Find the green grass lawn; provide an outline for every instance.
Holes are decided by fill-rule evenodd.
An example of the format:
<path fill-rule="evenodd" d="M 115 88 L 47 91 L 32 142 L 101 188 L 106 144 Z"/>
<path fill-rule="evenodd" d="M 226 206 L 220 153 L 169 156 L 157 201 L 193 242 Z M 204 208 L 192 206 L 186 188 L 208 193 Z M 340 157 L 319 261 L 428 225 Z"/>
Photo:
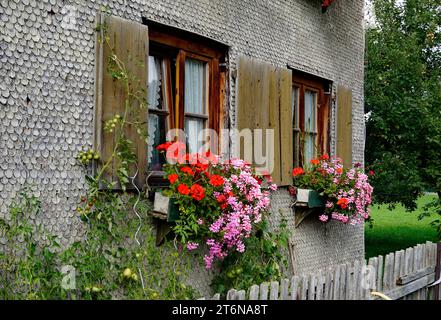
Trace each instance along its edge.
<path fill-rule="evenodd" d="M 365 242 L 366 258 L 385 254 L 410 247 L 428 241 L 437 241 L 437 234 L 435 228 L 430 226 L 430 222 L 438 218 L 437 216 L 428 217 L 418 221 L 418 217 L 424 204 L 432 200 L 434 196 L 426 195 L 418 199 L 418 209 L 413 212 L 406 212 L 402 206 L 398 206 L 392 211 L 388 209 L 387 205 L 375 206 L 372 209 L 372 216 L 374 220 L 372 229 L 366 224 L 365 233 Z"/>

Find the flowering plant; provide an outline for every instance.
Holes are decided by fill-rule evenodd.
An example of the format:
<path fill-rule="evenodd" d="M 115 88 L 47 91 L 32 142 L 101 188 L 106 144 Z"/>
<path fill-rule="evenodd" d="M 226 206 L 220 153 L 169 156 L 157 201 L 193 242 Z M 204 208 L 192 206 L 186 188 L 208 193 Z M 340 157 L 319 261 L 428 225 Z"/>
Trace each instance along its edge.
<path fill-rule="evenodd" d="M 262 177 L 257 176 L 249 164 L 239 158 L 221 162 L 219 156 L 210 153 L 198 154 L 185 154 L 185 145 L 178 142 L 172 143 L 168 142 L 157 147 L 157 149 L 166 153 L 168 159 L 176 163 L 166 163 L 163 167 L 171 186 L 165 191 L 166 195 L 174 199 L 179 208 L 180 214 L 173 229 L 179 241 L 189 250 L 194 250 L 204 243 L 208 246 L 209 252 L 204 257 L 206 269 L 210 269 L 215 259 L 223 260 L 232 250 L 243 253 L 245 249 L 244 240 L 250 237 L 253 227 L 262 220 L 262 215 L 267 211 L 270 201 L 270 190 L 276 190 L 276 185 L 272 184 L 270 175 Z M 267 185 L 268 191 L 263 187 Z"/>
<path fill-rule="evenodd" d="M 322 8 L 326 8 L 330 6 L 335 0 L 323 0 L 322 3 Z"/>
<path fill-rule="evenodd" d="M 327 8 L 336 0 L 322 0 L 322 5 L 321 3 L 322 11 L 324 14 L 327 10 Z"/>
<path fill-rule="evenodd" d="M 348 169 L 344 168 L 339 158 L 330 159 L 328 155 L 324 155 L 317 159 L 312 159 L 309 166 L 306 169 L 298 167 L 293 169 L 294 185 L 299 188 L 310 189 L 318 191 L 325 198 L 325 211 L 318 217 L 321 221 L 326 222 L 331 219 L 339 221 L 343 223 L 356 224 L 362 223 L 369 218 L 369 210 L 368 208 L 372 201 L 372 193 L 373 189 L 368 180 L 368 176 L 364 173 L 359 164 L 354 168 Z"/>

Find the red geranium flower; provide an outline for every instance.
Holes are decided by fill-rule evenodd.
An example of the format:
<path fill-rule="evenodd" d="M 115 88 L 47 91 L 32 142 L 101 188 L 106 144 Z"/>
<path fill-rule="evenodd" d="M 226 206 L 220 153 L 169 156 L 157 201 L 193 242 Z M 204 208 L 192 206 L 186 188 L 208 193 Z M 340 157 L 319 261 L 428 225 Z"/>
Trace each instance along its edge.
<path fill-rule="evenodd" d="M 190 192 L 190 190 L 187 185 L 183 184 L 180 184 L 177 189 L 180 194 L 184 195 L 188 195 Z"/>
<path fill-rule="evenodd" d="M 224 183 L 224 178 L 218 175 L 211 175 L 210 178 L 210 184 L 215 187 L 222 186 Z"/>
<path fill-rule="evenodd" d="M 185 152 L 186 148 L 185 144 L 178 141 L 177 142 L 173 142 L 167 147 L 166 152 L 167 150 L 166 155 L 167 159 L 176 160 L 180 163 L 184 163 L 185 162 L 185 158 L 183 159 L 184 155 L 185 157 Z"/>
<path fill-rule="evenodd" d="M 342 168 L 337 168 L 335 169 L 338 174 L 342 174 L 343 170 Z"/>
<path fill-rule="evenodd" d="M 216 199 L 220 205 L 221 209 L 224 209 L 229 205 L 226 203 L 227 199 L 225 195 L 219 195 Z"/>
<path fill-rule="evenodd" d="M 220 203 L 226 202 L 226 198 L 224 194 L 223 196 L 222 194 L 218 196 L 217 196 L 216 200 Z"/>
<path fill-rule="evenodd" d="M 262 184 L 263 180 L 264 179 L 259 178 L 261 177 L 255 176 L 254 177 L 260 186 Z"/>
<path fill-rule="evenodd" d="M 335 0 L 323 0 L 322 3 L 322 7 L 323 7 L 325 8 L 330 6 Z"/>
<path fill-rule="evenodd" d="M 173 173 L 175 174 L 171 174 L 168 176 L 168 180 L 169 180 L 171 184 L 175 183 L 179 176 L 178 175 L 178 174 Z"/>
<path fill-rule="evenodd" d="M 320 158 L 320 160 L 329 160 L 329 155 L 327 154 L 323 154 Z"/>
<path fill-rule="evenodd" d="M 203 172 L 203 171 L 207 170 L 208 166 L 208 164 L 198 163 L 195 166 L 195 170 L 199 172 Z"/>
<path fill-rule="evenodd" d="M 348 199 L 344 198 L 342 198 L 337 201 L 337 205 L 339 205 L 342 209 L 346 209 L 348 205 L 348 201 L 349 203 Z"/>
<path fill-rule="evenodd" d="M 293 169 L 292 174 L 294 176 L 298 176 L 304 174 L 304 170 L 300 167 L 297 167 Z"/>
<path fill-rule="evenodd" d="M 320 161 L 317 159 L 311 159 L 310 162 L 312 165 L 319 165 Z"/>
<path fill-rule="evenodd" d="M 167 151 L 169 147 L 174 143 L 172 142 L 166 142 L 164 143 L 159 145 L 155 148 L 159 151 Z"/>
<path fill-rule="evenodd" d="M 194 175 L 194 172 L 190 167 L 186 166 L 181 168 L 181 172 L 188 174 L 192 176 Z"/>
<path fill-rule="evenodd" d="M 205 156 L 208 161 L 213 164 L 217 164 L 218 162 L 218 157 L 212 153 L 210 152 L 212 151 L 207 151 L 209 152 L 206 152 Z"/>
<path fill-rule="evenodd" d="M 190 189 L 190 194 L 193 198 L 194 199 L 198 201 L 202 200 L 205 196 L 205 189 L 201 186 L 197 184 L 194 184 Z"/>

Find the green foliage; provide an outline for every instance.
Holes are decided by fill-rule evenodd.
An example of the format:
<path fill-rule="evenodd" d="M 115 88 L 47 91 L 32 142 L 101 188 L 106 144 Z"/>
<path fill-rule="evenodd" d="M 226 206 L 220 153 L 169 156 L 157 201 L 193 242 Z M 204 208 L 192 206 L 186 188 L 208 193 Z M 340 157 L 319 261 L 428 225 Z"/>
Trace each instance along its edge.
<path fill-rule="evenodd" d="M 281 222 L 278 230 L 273 231 L 269 231 L 268 220 L 265 219 L 255 227 L 256 229 L 250 237 L 244 241 L 246 248 L 243 254 L 236 252 L 232 255 L 226 257 L 219 265 L 220 272 L 214 277 L 212 284 L 213 290 L 217 293 L 225 294 L 229 289 L 233 288 L 237 290 L 247 290 L 253 285 L 268 281 L 279 281 L 282 277 L 282 270 L 288 266 L 288 262 L 286 258 L 287 254 L 284 249 L 288 247 L 289 232 L 285 218 Z"/>
<path fill-rule="evenodd" d="M 58 284 L 61 282 L 61 275 L 56 266 L 56 250 L 59 246 L 55 238 L 47 233 L 42 227 L 31 223 L 31 219 L 35 219 L 41 211 L 41 202 L 34 195 L 29 195 L 27 190 L 23 190 L 10 206 L 10 220 L 0 219 L 0 235 L 5 237 L 8 240 L 5 246 L 0 247 L 0 299 L 4 300 L 15 299 L 52 299 L 63 294 Z"/>
<path fill-rule="evenodd" d="M 441 111 L 439 107 L 441 96 L 441 11 L 438 0 L 407 0 L 401 7 L 393 0 L 373 0 L 377 25 L 367 30 L 366 40 L 365 98 L 366 110 L 370 115 L 367 126 L 366 160 L 368 168 L 374 171 L 375 175 L 371 180 L 374 187 L 376 202 L 394 205 L 401 203 L 409 210 L 416 209 L 416 199 L 426 190 L 441 192 Z M 438 199 L 428 211 L 439 210 L 441 204 Z"/>
<path fill-rule="evenodd" d="M 87 219 L 88 223 L 87 240 L 75 243 L 63 253 L 62 260 L 63 264 L 75 266 L 76 272 L 76 297 L 83 299 L 104 299 L 117 298 L 140 299 L 189 299 L 194 298 L 195 292 L 192 288 L 185 285 L 183 280 L 187 274 L 189 267 L 188 257 L 176 251 L 171 242 L 156 248 L 154 233 L 148 218 L 148 211 L 152 209 L 146 200 L 137 201 L 137 195 L 123 195 L 110 191 L 100 191 L 96 196 L 93 209 Z M 138 226 L 142 226 L 137 236 L 140 240 L 140 245 L 136 243 L 135 236 Z M 135 203 L 140 219 L 131 211 Z"/>
<path fill-rule="evenodd" d="M 426 195 L 417 199 L 417 210 L 414 212 L 406 212 L 406 210 L 402 205 L 398 205 L 392 210 L 388 209 L 388 205 L 383 205 L 373 206 L 371 214 L 375 221 L 372 228 L 365 228 L 365 244 L 366 258 L 374 257 L 380 255 L 385 255 L 389 253 L 430 241 L 437 242 L 437 237 L 436 230 L 430 226 L 431 220 L 436 218 L 436 214 L 432 214 L 430 219 L 419 220 L 418 217 L 423 211 L 424 206 L 438 198 L 436 196 Z"/>
<path fill-rule="evenodd" d="M 10 208 L 10 221 L 0 220 L 0 234 L 6 236 L 7 243 L 0 255 L 0 299 L 7 299 L 194 299 L 198 293 L 184 282 L 190 269 L 189 256 L 182 252 L 177 252 L 172 243 L 168 242 L 160 247 L 156 247 L 154 234 L 147 213 L 151 208 L 147 200 L 138 201 L 136 196 L 122 196 L 110 191 L 101 191 L 95 197 L 91 214 L 86 217 L 88 228 L 86 237 L 62 250 L 53 236 L 45 232 L 43 228 L 30 222 L 40 211 L 40 200 L 24 190 Z M 62 288 L 63 275 L 60 271 L 62 266 L 73 266 L 75 270 L 75 289 L 71 290 Z M 140 225 L 138 237 L 140 241 L 138 246 L 134 235 Z M 131 211 L 135 202 L 139 218 Z M 125 276 L 128 268 L 131 276 Z M 37 240 L 37 236 L 44 239 Z"/>

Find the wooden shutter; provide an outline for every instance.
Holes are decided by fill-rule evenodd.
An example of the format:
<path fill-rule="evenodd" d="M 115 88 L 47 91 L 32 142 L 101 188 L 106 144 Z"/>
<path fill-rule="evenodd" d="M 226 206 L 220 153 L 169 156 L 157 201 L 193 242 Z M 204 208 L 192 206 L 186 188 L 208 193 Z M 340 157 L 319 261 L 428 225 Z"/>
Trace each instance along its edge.
<path fill-rule="evenodd" d="M 338 86 L 337 91 L 337 154 L 343 161 L 344 167 L 352 167 L 352 90 L 346 87 L 342 86 Z"/>
<path fill-rule="evenodd" d="M 238 65 L 237 79 L 237 121 L 239 130 L 246 129 L 274 129 L 274 155 L 266 155 L 270 159 L 274 159 L 272 164 L 273 170 L 272 175 L 274 182 L 280 185 L 289 185 L 292 181 L 290 175 L 292 164 L 293 155 L 292 134 L 292 112 L 291 108 L 292 92 L 292 75 L 290 70 L 276 67 L 275 66 L 244 57 L 240 57 Z M 267 141 L 264 140 L 263 150 L 266 150 L 266 145 Z"/>
<path fill-rule="evenodd" d="M 281 173 L 281 180 L 280 185 L 292 185 L 293 154 L 293 143 L 294 139 L 292 130 L 293 126 L 292 103 L 292 71 L 288 69 L 279 68 L 279 81 L 280 99 L 279 103 L 280 107 L 280 151 Z"/>
<path fill-rule="evenodd" d="M 97 33 L 96 48 L 96 82 L 95 143 L 95 149 L 101 153 L 102 164 L 106 162 L 112 155 L 115 145 L 115 132 L 107 133 L 103 131 L 105 121 L 113 118 L 116 113 L 122 115 L 127 98 L 124 82 L 113 79 L 108 70 L 108 63 L 112 47 L 117 57 L 122 61 L 138 83 L 130 83 L 133 87 L 147 92 L 146 88 L 148 79 L 148 28 L 144 25 L 117 17 L 109 16 L 99 13 L 97 19 L 97 23 L 100 27 Z M 128 125 L 126 133 L 126 137 L 133 142 L 137 159 L 138 173 L 135 182 L 138 187 L 143 187 L 146 178 L 147 162 L 147 145 L 137 132 L 135 126 Z M 131 106 L 128 121 L 135 119 L 148 119 L 148 110 L 146 104 L 141 108 L 140 102 L 130 98 Z M 114 160 L 104 175 L 107 180 L 117 181 L 116 174 L 117 164 Z M 133 165 L 129 173 L 132 177 L 137 169 Z M 110 47 L 104 40 L 104 33 L 108 36 Z"/>

